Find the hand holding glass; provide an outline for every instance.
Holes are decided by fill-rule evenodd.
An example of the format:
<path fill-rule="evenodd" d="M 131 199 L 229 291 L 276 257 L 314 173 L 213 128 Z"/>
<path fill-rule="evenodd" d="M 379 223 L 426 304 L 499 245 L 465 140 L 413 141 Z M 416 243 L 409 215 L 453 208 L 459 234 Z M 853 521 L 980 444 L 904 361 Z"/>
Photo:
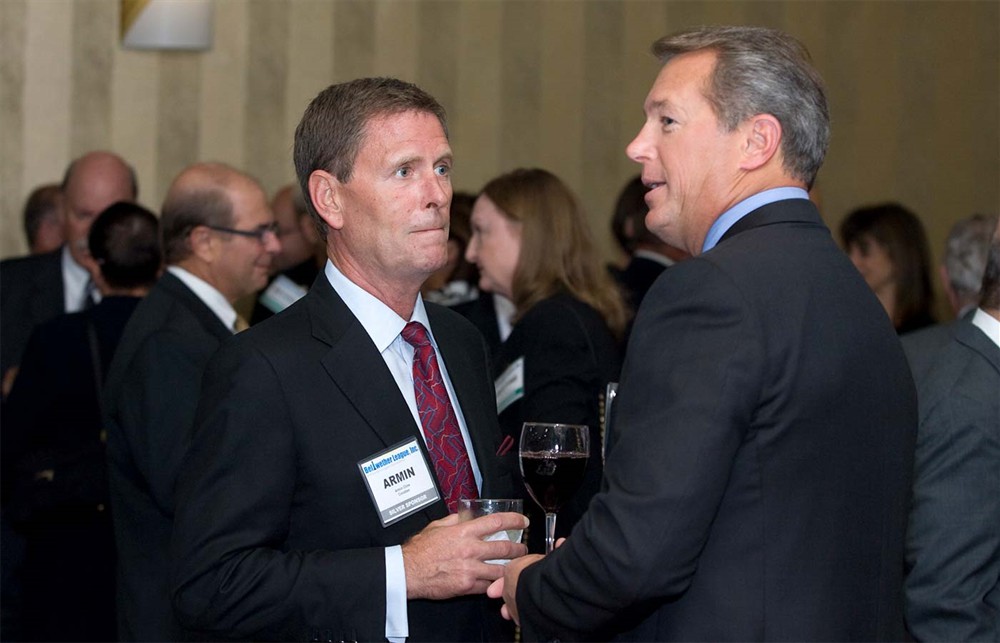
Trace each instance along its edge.
<path fill-rule="evenodd" d="M 545 549 L 547 555 L 553 550 L 556 519 L 556 513 L 581 485 L 589 457 L 589 428 L 584 425 L 554 424 L 526 422 L 522 428 L 519 451 L 521 472 L 530 495 L 546 514 Z"/>
<path fill-rule="evenodd" d="M 495 513 L 510 512 L 523 514 L 523 499 L 467 499 L 463 498 L 459 500 L 457 512 L 461 521 L 471 520 L 483 516 Z M 501 532 L 497 532 L 488 536 L 483 540 L 492 541 L 505 539 L 515 543 L 521 543 L 523 529 L 510 529 Z M 505 564 L 507 560 L 487 560 L 488 563 Z"/>

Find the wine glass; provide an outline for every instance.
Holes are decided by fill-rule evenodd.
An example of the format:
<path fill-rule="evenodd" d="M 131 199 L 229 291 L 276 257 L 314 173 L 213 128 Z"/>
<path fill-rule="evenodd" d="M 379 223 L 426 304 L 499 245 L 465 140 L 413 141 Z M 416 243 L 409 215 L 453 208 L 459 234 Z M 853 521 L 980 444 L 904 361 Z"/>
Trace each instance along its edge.
<path fill-rule="evenodd" d="M 522 428 L 519 449 L 521 472 L 529 494 L 545 513 L 545 553 L 549 554 L 553 550 L 556 519 L 556 513 L 568 500 L 581 484 L 586 470 L 589 456 L 589 426 L 579 425 L 525 422 Z"/>

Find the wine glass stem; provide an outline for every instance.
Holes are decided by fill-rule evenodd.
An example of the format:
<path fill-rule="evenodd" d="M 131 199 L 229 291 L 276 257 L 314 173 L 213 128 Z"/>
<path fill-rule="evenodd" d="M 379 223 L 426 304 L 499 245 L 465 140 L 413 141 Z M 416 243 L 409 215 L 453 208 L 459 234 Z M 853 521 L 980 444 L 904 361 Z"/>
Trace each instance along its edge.
<path fill-rule="evenodd" d="M 554 538 L 556 522 L 556 513 L 547 513 L 545 515 L 546 522 L 545 527 L 545 554 L 551 553 L 554 548 Z"/>

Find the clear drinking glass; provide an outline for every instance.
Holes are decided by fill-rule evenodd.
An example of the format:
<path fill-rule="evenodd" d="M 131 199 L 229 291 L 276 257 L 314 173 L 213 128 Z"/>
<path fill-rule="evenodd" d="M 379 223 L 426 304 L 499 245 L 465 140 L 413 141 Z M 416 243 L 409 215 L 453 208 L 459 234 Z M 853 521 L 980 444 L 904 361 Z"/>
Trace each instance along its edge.
<path fill-rule="evenodd" d="M 553 548 L 557 512 L 580 486 L 584 477 L 590 452 L 589 429 L 586 425 L 579 425 L 527 422 L 522 427 L 519 450 L 522 476 L 531 497 L 545 511 L 545 546 L 546 554 L 551 552 Z"/>
<path fill-rule="evenodd" d="M 457 512 L 461 521 L 469 520 L 494 513 L 506 512 L 523 513 L 523 499 L 467 499 L 463 498 L 459 500 Z M 505 539 L 515 543 L 520 543 L 523 535 L 523 529 L 509 529 L 486 536 L 483 540 L 492 541 Z M 498 559 L 485 561 L 496 564 L 506 564 L 509 560 Z"/>

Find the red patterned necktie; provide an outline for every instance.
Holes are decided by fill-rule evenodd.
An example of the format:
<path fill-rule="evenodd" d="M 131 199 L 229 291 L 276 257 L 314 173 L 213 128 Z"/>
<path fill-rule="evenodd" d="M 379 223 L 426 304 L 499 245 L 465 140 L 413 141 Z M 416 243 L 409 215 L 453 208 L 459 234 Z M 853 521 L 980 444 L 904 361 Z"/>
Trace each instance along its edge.
<path fill-rule="evenodd" d="M 413 376 L 416 401 L 428 448 L 447 506 L 451 512 L 456 512 L 459 498 L 477 498 L 478 494 L 469 458 L 456 416 L 439 368 L 436 355 L 426 329 L 418 322 L 408 322 L 401 333 L 404 340 L 414 347 Z"/>

